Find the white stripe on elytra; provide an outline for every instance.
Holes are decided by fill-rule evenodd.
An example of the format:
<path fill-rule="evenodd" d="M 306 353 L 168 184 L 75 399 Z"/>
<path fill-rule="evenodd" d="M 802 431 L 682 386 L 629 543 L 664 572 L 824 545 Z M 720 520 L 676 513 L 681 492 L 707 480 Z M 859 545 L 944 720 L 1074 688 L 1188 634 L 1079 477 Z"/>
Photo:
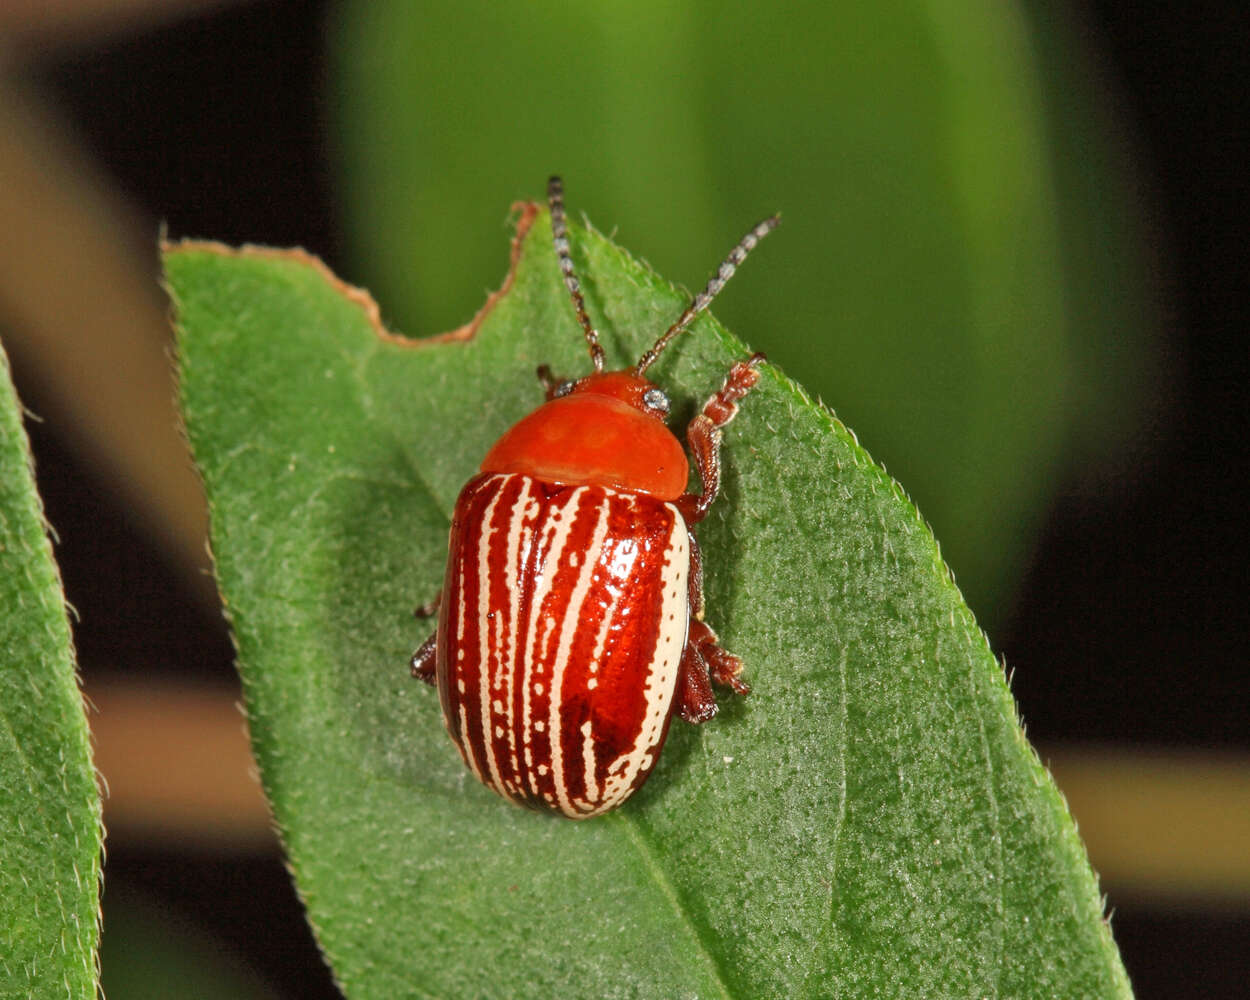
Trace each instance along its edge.
<path fill-rule="evenodd" d="M 627 797 L 638 773 L 653 767 L 655 746 L 660 740 L 673 702 L 681 657 L 686 643 L 689 620 L 688 599 L 689 545 L 687 526 L 675 507 L 666 505 L 673 515 L 673 523 L 665 550 L 661 575 L 662 593 L 658 636 L 653 660 L 648 669 L 644 694 L 646 709 L 641 727 L 633 746 L 610 765 L 602 799 L 590 816 L 607 811 Z"/>
<path fill-rule="evenodd" d="M 527 793 L 534 796 L 539 794 L 534 772 L 533 753 L 533 735 L 530 724 L 532 697 L 531 685 L 535 658 L 533 654 L 534 623 L 538 608 L 537 594 L 533 594 L 529 603 L 529 617 L 522 623 L 518 605 L 515 615 L 513 659 L 512 670 L 520 675 L 521 720 L 519 729 L 521 736 L 524 767 L 518 767 L 518 774 Z M 519 594 L 521 583 L 528 575 L 529 562 L 534 551 L 548 551 L 552 532 L 550 522 L 543 525 L 541 538 L 531 538 L 528 546 L 523 545 L 516 555 L 516 574 L 515 586 Z M 530 494 L 522 515 L 532 521 L 536 520 L 542 509 L 537 497 Z M 550 574 L 539 574 L 543 581 L 550 580 Z"/>
<path fill-rule="evenodd" d="M 502 783 L 493 745 L 490 704 L 491 661 L 489 632 L 492 620 L 490 616 L 490 579 L 489 560 L 491 549 L 491 538 L 495 531 L 491 524 L 494 512 L 504 491 L 504 482 L 496 481 L 494 493 L 481 519 L 481 532 L 478 545 L 478 629 L 479 647 L 477 661 L 479 665 L 479 717 L 484 749 L 490 774 L 490 784 L 502 794 L 507 794 Z"/>
<path fill-rule="evenodd" d="M 522 728 L 529 737 L 538 729 L 546 729 L 546 737 L 552 750 L 553 765 L 558 749 L 558 733 L 554 734 L 544 721 L 533 721 L 532 706 L 537 685 L 542 684 L 553 705 L 557 704 L 557 693 L 551 677 L 535 678 L 544 663 L 547 636 L 556 624 L 545 615 L 544 604 L 552 589 L 577 508 L 587 489 L 580 487 L 571 492 L 560 506 L 547 505 L 543 526 L 543 537 L 536 542 L 544 553 L 542 571 L 538 574 L 537 585 L 530 599 L 530 615 L 523 652 L 524 664 Z M 538 793 L 529 745 L 526 746 L 527 782 L 534 794 Z"/>
<path fill-rule="evenodd" d="M 599 797 L 599 791 L 596 776 L 592 719 L 587 719 L 580 729 L 583 739 L 583 756 L 584 778 L 586 793 L 581 801 L 589 805 L 596 803 Z"/>
<path fill-rule="evenodd" d="M 589 676 L 587 682 L 589 688 L 597 687 L 599 681 L 598 668 L 602 664 L 608 636 L 615 619 L 615 612 L 619 606 L 617 602 L 613 602 L 605 607 L 595 640 L 588 669 Z M 596 810 L 601 801 L 601 794 L 597 780 L 597 769 L 593 767 L 593 758 L 591 754 L 593 742 L 583 727 L 584 738 L 583 756 L 586 767 L 586 795 L 580 802 L 584 803 L 587 810 Z M 628 500 L 631 513 L 636 506 L 632 498 L 625 495 L 613 495 L 609 492 L 609 502 L 616 500 Z M 589 815 L 593 812 L 583 811 L 581 815 Z M 596 553 L 597 560 L 602 553 Z"/>
<path fill-rule="evenodd" d="M 542 600 L 550 590 L 552 572 L 539 572 L 535 588 L 529 603 L 529 613 L 525 626 L 524 640 L 517 649 L 522 676 L 522 712 L 521 727 L 524 734 L 525 783 L 529 793 L 538 795 L 538 790 L 533 761 L 533 729 L 531 725 L 534 675 L 542 660 L 537 634 L 542 615 Z M 555 526 L 548 515 L 541 523 L 540 536 L 533 542 L 539 553 L 550 553 Z M 544 559 L 545 566 L 551 560 Z"/>
<path fill-rule="evenodd" d="M 457 625 L 456 662 L 451 665 L 450 673 L 455 679 L 456 689 L 450 692 L 451 702 L 459 706 L 458 711 L 460 730 L 459 744 L 462 750 L 462 755 L 480 782 L 485 782 L 480 766 L 473 753 L 469 737 L 465 695 L 466 691 L 463 673 L 465 627 L 466 623 L 467 583 L 464 569 L 469 557 L 467 549 L 462 546 L 459 553 L 457 600 Z"/>
<path fill-rule="evenodd" d="M 532 686 L 536 665 L 541 665 L 542 657 L 538 644 L 537 632 L 541 618 L 541 601 L 550 590 L 552 573 L 539 571 L 534 581 L 536 585 L 529 601 L 529 614 L 524 626 L 524 638 L 518 644 L 517 655 L 522 677 L 522 717 L 521 726 L 524 734 L 525 778 L 526 786 L 530 794 L 537 795 L 538 789 L 534 774 L 531 718 L 533 695 Z M 549 562 L 540 553 L 550 553 L 553 534 L 556 528 L 548 515 L 541 522 L 537 530 L 538 535 L 532 543 L 546 566 Z M 535 500 L 535 515 L 542 511 L 542 502 Z"/>
<path fill-rule="evenodd" d="M 571 591 L 560 634 L 560 640 L 553 662 L 553 671 L 550 686 L 550 704 L 547 724 L 548 736 L 552 749 L 551 755 L 555 790 L 560 809 L 568 815 L 583 815 L 571 806 L 564 780 L 564 764 L 560 750 L 560 712 L 562 697 L 562 682 L 568 663 L 574 635 L 581 624 L 581 611 L 594 575 L 608 527 L 610 499 L 606 497 L 598 506 L 591 541 L 581 554 L 582 562 L 576 584 Z M 571 500 L 569 507 L 576 509 Z"/>
<path fill-rule="evenodd" d="M 510 784 L 516 786 L 513 792 L 519 792 L 518 776 L 520 771 L 513 714 L 516 667 L 520 660 L 518 652 L 520 604 L 520 570 L 523 523 L 528 512 L 531 495 L 530 479 L 520 476 L 522 488 L 513 503 L 507 541 L 504 568 L 504 582 L 509 598 L 509 612 L 506 624 L 508 647 L 505 653 L 501 646 L 499 651 L 504 682 L 504 698 L 501 715 L 507 734 L 510 756 Z"/>

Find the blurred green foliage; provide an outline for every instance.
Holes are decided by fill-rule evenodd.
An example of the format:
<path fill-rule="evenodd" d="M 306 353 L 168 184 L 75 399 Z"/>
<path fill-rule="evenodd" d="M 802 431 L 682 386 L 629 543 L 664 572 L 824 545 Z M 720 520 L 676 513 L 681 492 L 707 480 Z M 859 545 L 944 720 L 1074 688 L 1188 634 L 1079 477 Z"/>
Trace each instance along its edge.
<path fill-rule="evenodd" d="M 990 626 L 1005 612 L 1050 500 L 1070 466 L 1067 455 L 1098 463 L 1132 435 L 1150 377 L 1135 201 L 1103 99 L 1063 23 L 1031 24 L 1016 4 L 887 1 L 879 4 L 670 2 L 498 4 L 477 0 L 455 5 L 378 1 L 347 4 L 331 35 L 338 63 L 332 84 L 356 280 L 373 288 L 390 322 L 411 335 L 429 334 L 467 321 L 506 268 L 508 204 L 540 194 L 548 172 L 564 173 L 571 207 L 665 272 L 696 287 L 753 221 L 780 208 L 785 226 L 715 307 L 729 325 L 830 404 L 910 491 L 935 530 L 971 604 Z"/>
<path fill-rule="evenodd" d="M 108 1000 L 166 1000 L 171 997 L 187 996 L 202 1000 L 276 1000 L 277 996 L 220 941 L 155 899 L 133 889 L 123 881 L 110 879 L 105 901 L 105 922 L 107 929 L 101 945 L 101 988 Z"/>

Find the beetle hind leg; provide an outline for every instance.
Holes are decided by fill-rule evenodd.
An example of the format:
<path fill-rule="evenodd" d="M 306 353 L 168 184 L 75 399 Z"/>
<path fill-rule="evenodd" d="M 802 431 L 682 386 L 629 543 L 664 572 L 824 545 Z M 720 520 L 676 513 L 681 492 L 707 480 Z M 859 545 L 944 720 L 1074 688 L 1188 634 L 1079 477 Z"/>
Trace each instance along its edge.
<path fill-rule="evenodd" d="M 708 663 L 699 645 L 694 642 L 688 642 L 681 659 L 677 695 L 677 712 L 687 723 L 698 724 L 708 721 L 718 713 L 718 706 L 711 684 Z"/>
<path fill-rule="evenodd" d="M 689 606 L 690 612 L 687 641 L 680 664 L 677 711 L 685 721 L 697 724 L 715 717 L 718 709 L 711 682 L 731 688 L 738 695 L 749 694 L 750 688 L 741 678 L 743 663 L 740 658 L 721 647 L 717 635 L 704 620 L 704 604 L 701 551 L 692 533 L 690 540 Z"/>
<path fill-rule="evenodd" d="M 677 696 L 677 709 L 680 716 L 689 723 L 698 724 L 709 720 L 717 714 L 718 706 L 711 682 L 731 688 L 736 694 L 747 695 L 751 689 L 741 678 L 743 664 L 740 658 L 722 648 L 713 630 L 702 621 L 692 619 L 687 645 L 682 655 Z"/>

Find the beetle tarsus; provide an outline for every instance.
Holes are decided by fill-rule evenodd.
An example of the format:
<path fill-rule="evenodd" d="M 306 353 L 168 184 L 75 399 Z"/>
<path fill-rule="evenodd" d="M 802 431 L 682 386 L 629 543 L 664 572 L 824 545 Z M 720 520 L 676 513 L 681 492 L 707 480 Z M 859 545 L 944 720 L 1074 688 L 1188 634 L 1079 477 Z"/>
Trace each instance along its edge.
<path fill-rule="evenodd" d="M 743 661 L 737 656 L 728 652 L 718 645 L 713 643 L 703 650 L 704 656 L 708 662 L 711 678 L 717 684 L 728 687 L 740 696 L 750 694 L 750 687 L 740 676 L 743 670 Z"/>

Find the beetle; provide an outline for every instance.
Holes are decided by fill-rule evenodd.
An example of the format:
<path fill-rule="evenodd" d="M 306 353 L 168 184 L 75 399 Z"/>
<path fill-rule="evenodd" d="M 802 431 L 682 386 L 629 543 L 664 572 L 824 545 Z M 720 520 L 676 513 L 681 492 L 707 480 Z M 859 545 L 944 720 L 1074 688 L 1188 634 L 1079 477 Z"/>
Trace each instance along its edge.
<path fill-rule="evenodd" d="M 578 820 L 598 815 L 619 806 L 652 772 L 674 711 L 691 724 L 705 722 L 718 712 L 711 680 L 746 695 L 742 660 L 723 649 L 705 620 L 701 553 L 691 528 L 705 517 L 719 490 L 721 433 L 758 379 L 761 353 L 737 363 L 687 428 L 687 441 L 702 488 L 687 492 L 690 466 L 680 442 L 665 424 L 670 400 L 645 374 L 666 346 L 704 310 L 749 253 L 780 221 L 772 215 L 747 233 L 677 319 L 632 368 L 609 372 L 571 259 L 560 177 L 548 182 L 548 203 L 558 264 L 591 357 L 593 372 L 576 380 L 557 381 L 545 365 L 539 369 L 547 400 L 497 440 L 455 502 L 443 590 L 425 614 L 439 613 L 436 631 L 411 658 L 412 675 L 437 686 L 447 731 L 477 779 L 517 804 L 549 809 Z"/>

